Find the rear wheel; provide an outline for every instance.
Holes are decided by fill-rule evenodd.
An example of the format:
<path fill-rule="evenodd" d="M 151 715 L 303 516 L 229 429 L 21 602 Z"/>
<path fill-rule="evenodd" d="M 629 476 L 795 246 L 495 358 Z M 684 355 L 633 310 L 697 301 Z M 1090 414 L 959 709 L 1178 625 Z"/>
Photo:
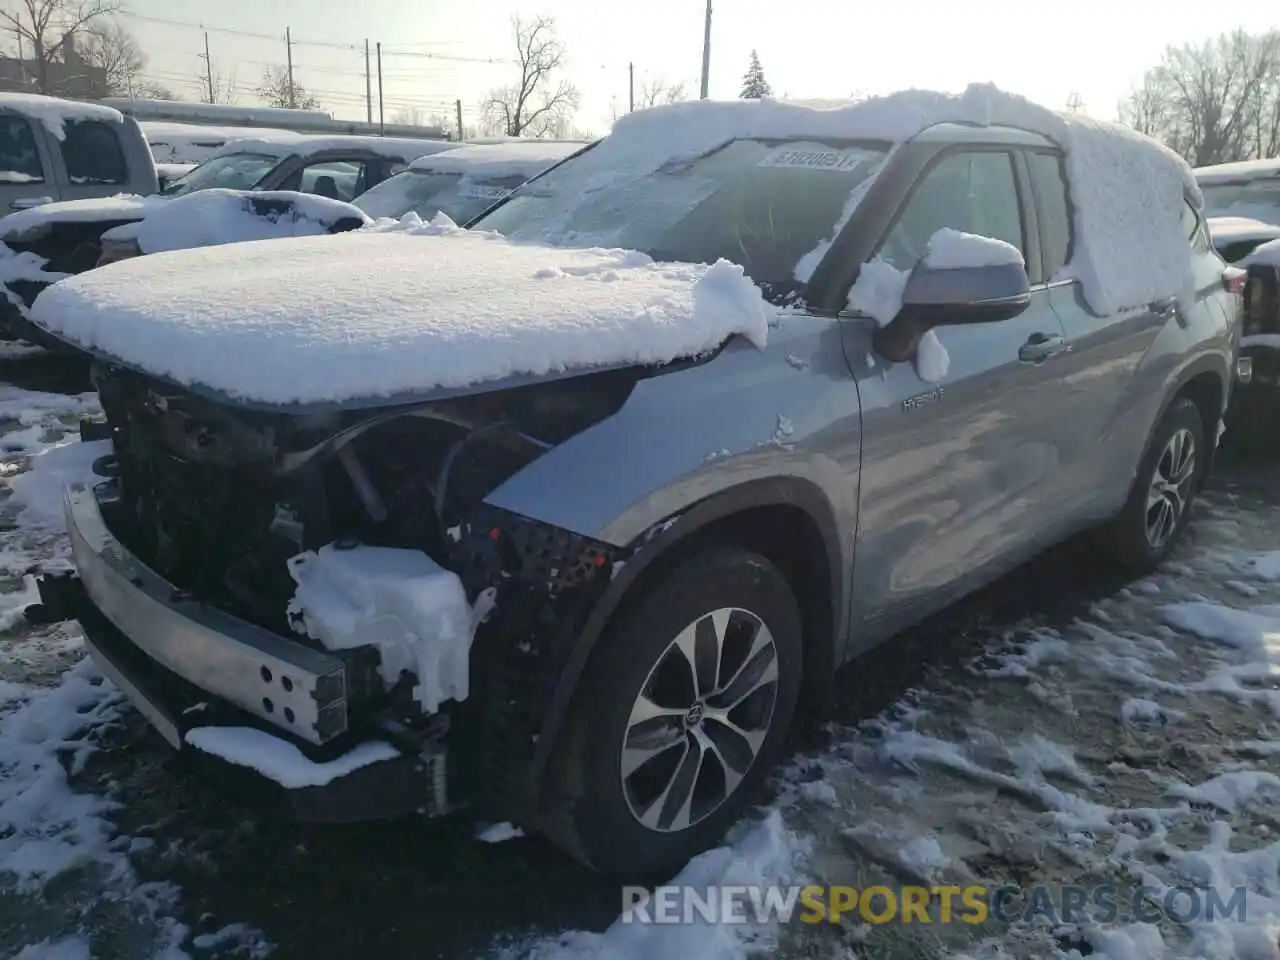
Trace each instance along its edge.
<path fill-rule="evenodd" d="M 1114 558 L 1126 571 L 1139 575 L 1149 572 L 1165 559 L 1184 532 L 1190 519 L 1192 502 L 1198 490 L 1210 454 L 1205 445 L 1205 427 L 1199 410 L 1189 398 L 1179 397 L 1168 409 L 1153 435 L 1152 442 L 1140 467 L 1124 509 L 1105 531 L 1105 543 L 1114 553 Z"/>
<path fill-rule="evenodd" d="M 778 756 L 796 706 L 801 672 L 801 618 L 795 598 L 781 572 L 764 557 L 739 550 L 717 550 L 684 563 L 653 585 L 600 642 L 579 687 L 583 695 L 573 711 L 565 747 L 556 766 L 552 815 L 559 828 L 549 832 L 581 861 L 602 872 L 640 877 L 671 869 L 714 844 L 738 817 Z"/>

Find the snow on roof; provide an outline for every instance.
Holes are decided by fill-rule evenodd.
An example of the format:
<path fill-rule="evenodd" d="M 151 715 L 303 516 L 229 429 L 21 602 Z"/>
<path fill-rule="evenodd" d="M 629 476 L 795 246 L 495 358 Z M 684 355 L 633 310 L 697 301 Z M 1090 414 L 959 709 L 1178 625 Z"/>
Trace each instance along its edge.
<path fill-rule="evenodd" d="M 339 150 L 372 152 L 384 157 L 408 163 L 419 157 L 455 148 L 457 144 L 451 141 L 354 135 L 344 136 L 299 134 L 289 131 L 256 131 L 252 137 L 228 141 L 210 156 L 216 157 L 234 153 L 259 153 L 282 158 L 295 155 L 303 157 L 313 156 L 319 153 Z"/>
<path fill-rule="evenodd" d="M 1245 217 L 1224 216 L 1206 218 L 1206 224 L 1214 243 L 1228 243 L 1261 238 L 1280 238 L 1280 226 Z"/>
<path fill-rule="evenodd" d="M 763 345 L 770 311 L 741 268 L 722 260 L 712 266 L 656 263 L 643 254 L 618 250 L 569 250 L 512 244 L 495 233 L 464 231 L 441 217 L 433 226 L 414 231 L 362 231 L 282 242 L 246 243 L 121 261 L 50 286 L 37 298 L 32 313 L 39 323 L 68 340 L 185 385 L 217 391 L 240 400 L 278 406 L 383 399 L 441 389 L 459 389 L 519 376 L 541 376 L 614 365 L 664 362 L 712 349 L 734 333 Z"/>
<path fill-rule="evenodd" d="M 219 126 L 202 124 L 144 120 L 138 123 L 150 143 L 163 142 L 195 142 L 218 145 L 237 138 L 259 138 L 270 139 L 282 136 L 286 138 L 297 135 L 288 130 L 237 126 Z"/>
<path fill-rule="evenodd" d="M 146 197 L 134 194 L 118 194 L 112 197 L 90 198 L 50 203 L 12 213 L 0 218 L 0 238 L 14 238 L 31 230 L 55 222 L 63 221 L 94 222 L 140 218 L 147 206 L 159 200 L 159 194 Z"/>
<path fill-rule="evenodd" d="M 495 178 L 518 176 L 529 178 L 584 147 L 586 143 L 578 142 L 526 140 L 489 144 L 469 144 L 455 147 L 447 151 L 419 158 L 410 165 L 410 169 L 446 173 L 461 173 L 478 178 Z"/>
<path fill-rule="evenodd" d="M 912 90 L 824 109 L 776 100 L 691 101 L 655 107 L 622 116 L 607 137 L 565 168 L 574 170 L 574 189 L 581 198 L 616 185 L 621 179 L 645 176 L 666 165 L 700 157 L 736 139 L 905 141 L 940 123 L 1012 127 L 1043 135 L 1064 148 L 1071 185 L 1077 242 L 1066 274 L 1078 278 L 1091 309 L 1102 315 L 1184 291 L 1191 255 L 1180 225 L 1184 196 L 1201 206 L 1203 200 L 1189 165 L 1169 149 L 1131 129 L 1078 116 L 1060 114 L 988 84 L 973 84 L 961 95 Z"/>
<path fill-rule="evenodd" d="M 1211 185 L 1217 183 L 1280 176 L 1280 159 L 1261 159 L 1227 163 L 1195 168 L 1194 175 L 1201 185 Z"/>
<path fill-rule="evenodd" d="M 339 200 L 291 191 L 244 191 L 221 188 L 212 188 L 162 200 L 148 205 L 141 220 L 113 228 L 102 235 L 104 239 L 116 241 L 134 240 L 144 254 L 251 241 L 327 234 L 341 220 L 350 219 L 363 226 L 373 222 L 356 207 Z"/>
<path fill-rule="evenodd" d="M 123 115 L 114 108 L 97 104 L 26 93 L 0 93 L 0 109 L 7 109 L 21 114 L 44 125 L 55 138 L 62 140 L 65 136 L 64 122 L 78 120 L 123 123 Z"/>

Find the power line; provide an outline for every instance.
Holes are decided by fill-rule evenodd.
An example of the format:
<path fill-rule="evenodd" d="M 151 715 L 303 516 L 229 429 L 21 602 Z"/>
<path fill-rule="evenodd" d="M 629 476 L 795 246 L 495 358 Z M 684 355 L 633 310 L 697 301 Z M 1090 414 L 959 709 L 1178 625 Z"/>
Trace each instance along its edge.
<path fill-rule="evenodd" d="M 212 26 L 197 22 L 183 21 L 126 12 L 119 15 L 136 21 L 275 42 L 283 42 L 284 35 L 267 34 L 235 28 Z M 501 58 L 483 58 L 419 51 L 384 48 L 384 54 L 391 56 L 432 59 L 450 62 L 481 64 L 512 64 L 517 61 Z M 363 49 L 356 44 L 295 39 L 293 45 L 344 50 L 359 52 Z"/>

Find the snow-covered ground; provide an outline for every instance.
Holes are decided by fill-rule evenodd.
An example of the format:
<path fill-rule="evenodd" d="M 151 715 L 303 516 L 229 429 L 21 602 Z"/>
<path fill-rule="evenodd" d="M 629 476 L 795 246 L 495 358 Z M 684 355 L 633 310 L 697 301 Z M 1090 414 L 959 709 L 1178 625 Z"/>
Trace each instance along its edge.
<path fill-rule="evenodd" d="M 1192 538 L 1159 574 L 1099 598 L 1096 578 L 1064 560 L 1043 562 L 953 615 L 894 642 L 843 682 L 839 721 L 800 735 L 801 751 L 777 780 L 775 795 L 732 834 L 729 845 L 694 861 L 684 875 L 690 882 L 947 883 L 1189 886 L 1249 887 L 1248 924 L 1130 926 L 966 925 L 935 926 L 641 927 L 616 923 L 620 892 L 506 825 L 490 825 L 479 839 L 471 822 L 318 828 L 260 819 L 172 771 L 164 746 L 81 657 L 77 627 L 28 625 L 19 612 L 34 596 L 25 572 L 34 562 L 66 561 L 54 492 L 58 483 L 85 470 L 93 454 L 74 441 L 74 418 L 94 409 L 93 398 L 0 388 L 0 562 L 0 956 L 34 958 L 368 955 L 483 956 L 537 960 L 711 958 L 733 960 L 759 947 L 779 957 L 921 957 L 1274 958 L 1277 934 L 1264 915 L 1280 908 L 1280 692 L 1272 650 L 1280 633 L 1280 504 L 1272 475 L 1236 488 L 1223 476 L 1202 504 Z"/>

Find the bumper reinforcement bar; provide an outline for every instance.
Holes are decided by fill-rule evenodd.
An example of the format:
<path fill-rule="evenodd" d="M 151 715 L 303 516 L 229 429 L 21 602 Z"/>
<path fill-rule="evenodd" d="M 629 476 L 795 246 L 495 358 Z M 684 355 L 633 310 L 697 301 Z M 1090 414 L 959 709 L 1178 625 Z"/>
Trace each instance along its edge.
<path fill-rule="evenodd" d="M 68 488 L 65 498 L 66 520 L 79 577 L 90 602 L 142 652 L 175 675 L 305 741 L 321 746 L 346 733 L 349 726 L 345 665 L 341 659 L 297 643 L 192 599 L 142 564 L 111 533 L 103 519 L 101 505 L 114 498 L 114 484 L 109 481 L 90 489 L 79 483 Z M 109 657 L 98 660 L 110 676 Z M 165 733 L 161 719 L 148 717 Z"/>

